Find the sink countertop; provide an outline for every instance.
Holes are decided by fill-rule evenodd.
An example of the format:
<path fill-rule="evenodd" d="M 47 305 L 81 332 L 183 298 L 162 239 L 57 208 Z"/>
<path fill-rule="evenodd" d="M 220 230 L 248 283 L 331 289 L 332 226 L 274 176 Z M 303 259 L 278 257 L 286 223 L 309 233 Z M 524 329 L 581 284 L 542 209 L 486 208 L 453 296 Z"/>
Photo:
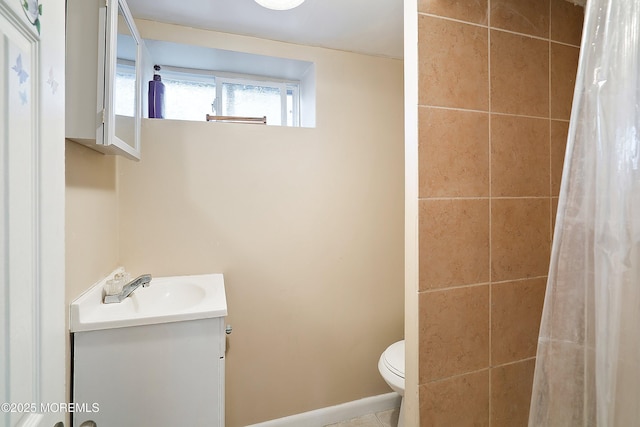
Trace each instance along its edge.
<path fill-rule="evenodd" d="M 227 316 L 227 307 L 223 274 L 194 275 L 153 278 L 148 288 L 140 287 L 120 303 L 106 304 L 102 303 L 104 284 L 117 273 L 124 270 L 120 267 L 70 303 L 70 332 L 79 332 L 183 321 Z"/>

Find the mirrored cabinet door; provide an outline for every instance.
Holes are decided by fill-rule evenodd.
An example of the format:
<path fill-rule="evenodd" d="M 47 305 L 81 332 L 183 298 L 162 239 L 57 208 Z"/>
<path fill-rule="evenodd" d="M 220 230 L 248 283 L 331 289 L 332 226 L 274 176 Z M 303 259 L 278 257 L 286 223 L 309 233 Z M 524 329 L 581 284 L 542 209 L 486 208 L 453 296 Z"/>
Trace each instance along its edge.
<path fill-rule="evenodd" d="M 105 4 L 104 0 L 67 0 L 67 11 L 67 138 L 107 154 L 117 154 L 133 159 L 140 159 L 140 121 L 142 114 L 141 92 L 142 88 L 141 78 L 142 72 L 143 44 L 125 0 L 120 0 Z"/>

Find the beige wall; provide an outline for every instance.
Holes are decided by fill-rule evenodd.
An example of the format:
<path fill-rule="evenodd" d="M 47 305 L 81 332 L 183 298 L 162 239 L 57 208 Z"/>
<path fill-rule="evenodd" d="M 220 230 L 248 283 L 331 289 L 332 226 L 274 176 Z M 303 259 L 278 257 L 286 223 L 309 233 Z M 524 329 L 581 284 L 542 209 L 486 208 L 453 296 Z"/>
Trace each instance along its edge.
<path fill-rule="evenodd" d="M 66 185 L 65 212 L 65 230 L 66 310 L 65 317 L 68 321 L 68 308 L 70 303 L 91 285 L 105 276 L 117 266 L 118 254 L 117 202 L 116 183 L 116 162 L 114 157 L 106 156 L 74 142 L 67 140 L 65 149 Z M 70 366 L 69 340 L 66 341 L 67 366 Z M 70 371 L 68 371 L 67 394 L 69 391 Z"/>
<path fill-rule="evenodd" d="M 67 302 L 71 302 L 91 285 L 104 277 L 117 266 L 118 254 L 118 223 L 117 218 L 116 157 L 104 155 L 67 139 L 66 145 L 66 280 Z"/>
<path fill-rule="evenodd" d="M 67 223 L 67 293 L 69 301 L 120 263 L 134 274 L 148 272 L 158 276 L 218 272 L 225 273 L 230 322 L 235 330 L 228 340 L 227 369 L 227 426 L 241 426 L 391 391 L 377 372 L 377 360 L 387 345 L 403 337 L 403 198 L 402 61 L 215 33 L 144 21 L 138 22 L 143 37 L 308 60 L 317 63 L 317 128 L 303 129 L 234 124 L 149 120 L 143 122 L 143 160 L 138 163 L 102 155 L 68 142 Z"/>
<path fill-rule="evenodd" d="M 422 0 L 418 2 L 419 134 L 419 371 L 420 425 L 449 426 L 459 425 L 526 426 L 539 323 L 543 301 L 551 239 L 579 49 L 583 9 L 559 0 L 504 0 L 484 1 L 451 2 Z"/>

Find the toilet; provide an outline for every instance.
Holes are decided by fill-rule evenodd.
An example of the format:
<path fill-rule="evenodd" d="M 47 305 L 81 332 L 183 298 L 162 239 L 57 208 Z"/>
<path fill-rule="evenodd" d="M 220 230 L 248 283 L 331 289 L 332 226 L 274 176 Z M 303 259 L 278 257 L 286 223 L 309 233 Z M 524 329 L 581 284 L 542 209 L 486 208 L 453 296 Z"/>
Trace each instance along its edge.
<path fill-rule="evenodd" d="M 379 360 L 378 367 L 380 374 L 390 387 L 402 397 L 398 423 L 398 427 L 403 427 L 404 411 L 403 412 L 405 381 L 405 341 L 401 340 L 390 345 L 382 354 Z"/>

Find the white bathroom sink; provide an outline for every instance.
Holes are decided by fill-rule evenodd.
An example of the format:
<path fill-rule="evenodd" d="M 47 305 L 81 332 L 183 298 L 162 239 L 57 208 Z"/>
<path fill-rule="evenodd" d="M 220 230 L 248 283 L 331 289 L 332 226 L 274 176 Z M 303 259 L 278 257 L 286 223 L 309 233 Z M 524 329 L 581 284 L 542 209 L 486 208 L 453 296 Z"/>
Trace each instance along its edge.
<path fill-rule="evenodd" d="M 223 274 L 214 274 L 152 278 L 149 287 L 140 287 L 120 303 L 103 304 L 103 292 L 104 282 L 122 269 L 113 272 L 110 276 L 99 282 L 82 295 L 72 302 L 70 309 L 70 332 L 78 332 L 191 320 L 227 316 L 227 308 Z"/>
<path fill-rule="evenodd" d="M 152 286 L 145 288 L 140 288 L 129 297 L 134 299 L 134 304 L 138 304 L 140 312 L 149 313 L 166 313 L 170 311 L 183 311 L 188 310 L 202 302 L 207 297 L 206 287 L 196 284 L 194 280 L 184 280 L 184 276 L 181 280 L 173 280 L 176 278 L 163 278 L 152 280 Z"/>

